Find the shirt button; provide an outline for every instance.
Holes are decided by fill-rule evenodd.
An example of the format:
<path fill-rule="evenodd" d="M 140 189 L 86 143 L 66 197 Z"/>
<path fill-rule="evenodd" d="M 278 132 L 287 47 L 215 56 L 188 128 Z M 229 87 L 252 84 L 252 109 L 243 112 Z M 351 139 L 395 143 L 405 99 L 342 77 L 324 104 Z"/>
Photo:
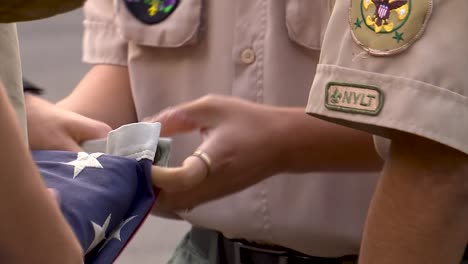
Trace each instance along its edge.
<path fill-rule="evenodd" d="M 243 50 L 241 54 L 241 61 L 245 64 L 252 64 L 255 60 L 256 58 L 255 53 L 252 49 L 248 48 L 248 49 Z"/>

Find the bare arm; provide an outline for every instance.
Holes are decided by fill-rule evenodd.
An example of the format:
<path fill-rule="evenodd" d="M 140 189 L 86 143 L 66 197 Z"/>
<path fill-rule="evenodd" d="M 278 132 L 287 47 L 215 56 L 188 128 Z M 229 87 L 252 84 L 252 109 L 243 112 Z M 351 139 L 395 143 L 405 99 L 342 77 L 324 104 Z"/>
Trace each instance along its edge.
<path fill-rule="evenodd" d="M 279 172 L 334 171 L 376 171 L 380 169 L 381 162 L 374 149 L 371 135 L 308 117 L 302 109 L 285 108 L 261 105 L 234 98 L 215 96 L 208 96 L 198 100 L 172 108 L 150 119 L 161 122 L 164 136 L 196 130 L 201 130 L 203 142 L 198 148 L 204 151 L 211 158 L 212 164 L 209 176 L 206 167 L 197 157 L 189 156 L 181 167 L 173 168 L 153 167 L 153 184 L 163 189 L 158 199 L 158 205 L 171 209 L 189 208 L 199 204 L 240 190 Z"/>
<path fill-rule="evenodd" d="M 126 67 L 110 65 L 97 65 L 92 68 L 71 94 L 56 105 L 48 102 L 38 97 L 28 94 L 26 96 L 26 103 L 30 149 L 50 149 L 76 151 L 81 151 L 79 144 L 86 140 L 95 139 L 105 137 L 112 127 L 116 128 L 124 124 L 137 121 L 130 89 L 129 79 Z"/>
<path fill-rule="evenodd" d="M 97 65 L 92 67 L 90 71 L 85 76 L 70 95 L 58 103 L 59 106 L 68 110 L 72 111 L 90 118 L 98 120 L 108 124 L 114 129 L 124 124 L 136 122 L 137 118 L 130 87 L 130 82 L 127 67 L 114 65 Z"/>
<path fill-rule="evenodd" d="M 281 122 L 277 123 L 277 130 L 281 132 L 279 140 L 284 141 L 280 146 L 279 152 L 280 156 L 278 162 L 283 162 L 282 171 L 302 172 L 317 171 L 378 171 L 382 168 L 383 162 L 377 154 L 374 147 L 372 135 L 367 133 L 311 117 L 305 114 L 303 108 L 277 108 L 278 115 L 282 115 Z"/>
<path fill-rule="evenodd" d="M 0 165 L 2 169 L 0 173 L 0 194 L 2 198 L 0 202 L 0 210 L 2 214 L 0 229 L 0 254 L 2 263 L 82 263 L 82 250 L 72 231 L 61 214 L 59 209 L 52 197 L 48 194 L 47 189 L 41 180 L 38 172 L 21 137 L 21 133 L 13 111 L 5 94 L 3 87 L 0 83 L 0 122 L 1 126 L 0 133 Z"/>
<path fill-rule="evenodd" d="M 390 158 L 386 165 L 371 205 L 366 225 L 360 259 L 360 264 L 369 264 L 373 263 L 388 264 L 398 263 L 403 264 L 420 264 L 435 263 L 458 264 L 468 241 L 468 156 L 457 151 L 428 140 L 406 135 L 393 140 Z"/>

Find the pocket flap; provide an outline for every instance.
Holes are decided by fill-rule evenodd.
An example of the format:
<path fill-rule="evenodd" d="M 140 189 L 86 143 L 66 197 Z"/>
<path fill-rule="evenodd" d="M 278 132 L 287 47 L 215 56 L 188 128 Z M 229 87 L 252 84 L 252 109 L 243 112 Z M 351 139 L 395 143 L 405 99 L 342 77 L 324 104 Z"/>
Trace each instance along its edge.
<path fill-rule="evenodd" d="M 294 41 L 302 46 L 316 50 L 320 50 L 323 38 L 331 12 L 334 1 L 328 0 L 286 0 L 286 24 L 289 37 Z"/>

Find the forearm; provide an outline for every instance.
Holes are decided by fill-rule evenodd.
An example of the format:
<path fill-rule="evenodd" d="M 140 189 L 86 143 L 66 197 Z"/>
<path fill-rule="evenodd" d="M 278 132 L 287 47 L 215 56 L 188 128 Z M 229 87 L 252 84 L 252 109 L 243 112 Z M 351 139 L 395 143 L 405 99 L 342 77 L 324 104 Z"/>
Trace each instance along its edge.
<path fill-rule="evenodd" d="M 59 106 L 71 111 L 75 112 L 93 119 L 101 121 L 108 124 L 114 129 L 124 124 L 136 122 L 137 118 L 130 87 L 130 82 L 127 67 L 112 65 L 97 65 L 92 67 L 82 80 L 70 95 L 58 103 Z"/>
<path fill-rule="evenodd" d="M 21 138 L 21 134 L 12 109 L 0 84 L 0 123 L 3 127 L 0 131 L 0 144 L 2 148 L 0 152 L 0 165 L 2 169 L 0 173 L 0 193 L 3 197 L 0 202 L 0 210 L 3 214 L 0 230 L 1 235 L 0 242 L 0 254 L 2 258 L 2 263 L 82 263 L 82 253 L 81 248 L 72 231 L 61 214 L 59 209 L 55 202 L 47 192 L 46 187 L 41 180 L 25 144 Z"/>
<path fill-rule="evenodd" d="M 422 264 L 433 263 L 458 264 L 468 241 L 468 156 L 435 143 L 413 137 L 394 140 L 392 144 L 391 156 L 386 165 L 371 205 L 366 225 L 360 259 L 362 264 L 380 263 Z"/>
<path fill-rule="evenodd" d="M 328 122 L 306 115 L 303 109 L 299 108 L 280 108 L 277 115 L 281 117 L 279 122 L 276 122 L 277 127 L 276 129 L 280 135 L 277 139 L 280 145 L 278 162 L 283 162 L 286 169 L 295 172 L 318 171 L 376 171 L 381 169 L 382 162 L 375 150 L 372 135 L 356 130 Z"/>

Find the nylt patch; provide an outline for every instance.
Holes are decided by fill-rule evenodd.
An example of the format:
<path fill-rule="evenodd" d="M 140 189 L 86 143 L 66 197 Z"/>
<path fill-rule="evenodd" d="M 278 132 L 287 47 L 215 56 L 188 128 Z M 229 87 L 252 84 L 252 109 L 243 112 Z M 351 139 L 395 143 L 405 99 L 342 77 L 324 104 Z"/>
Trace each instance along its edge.
<path fill-rule="evenodd" d="M 331 82 L 326 86 L 325 99 L 325 107 L 331 110 L 350 113 L 355 113 L 367 115 L 378 115 L 380 112 L 384 104 L 384 94 L 378 87 L 366 85 L 355 84 L 336 82 Z"/>

